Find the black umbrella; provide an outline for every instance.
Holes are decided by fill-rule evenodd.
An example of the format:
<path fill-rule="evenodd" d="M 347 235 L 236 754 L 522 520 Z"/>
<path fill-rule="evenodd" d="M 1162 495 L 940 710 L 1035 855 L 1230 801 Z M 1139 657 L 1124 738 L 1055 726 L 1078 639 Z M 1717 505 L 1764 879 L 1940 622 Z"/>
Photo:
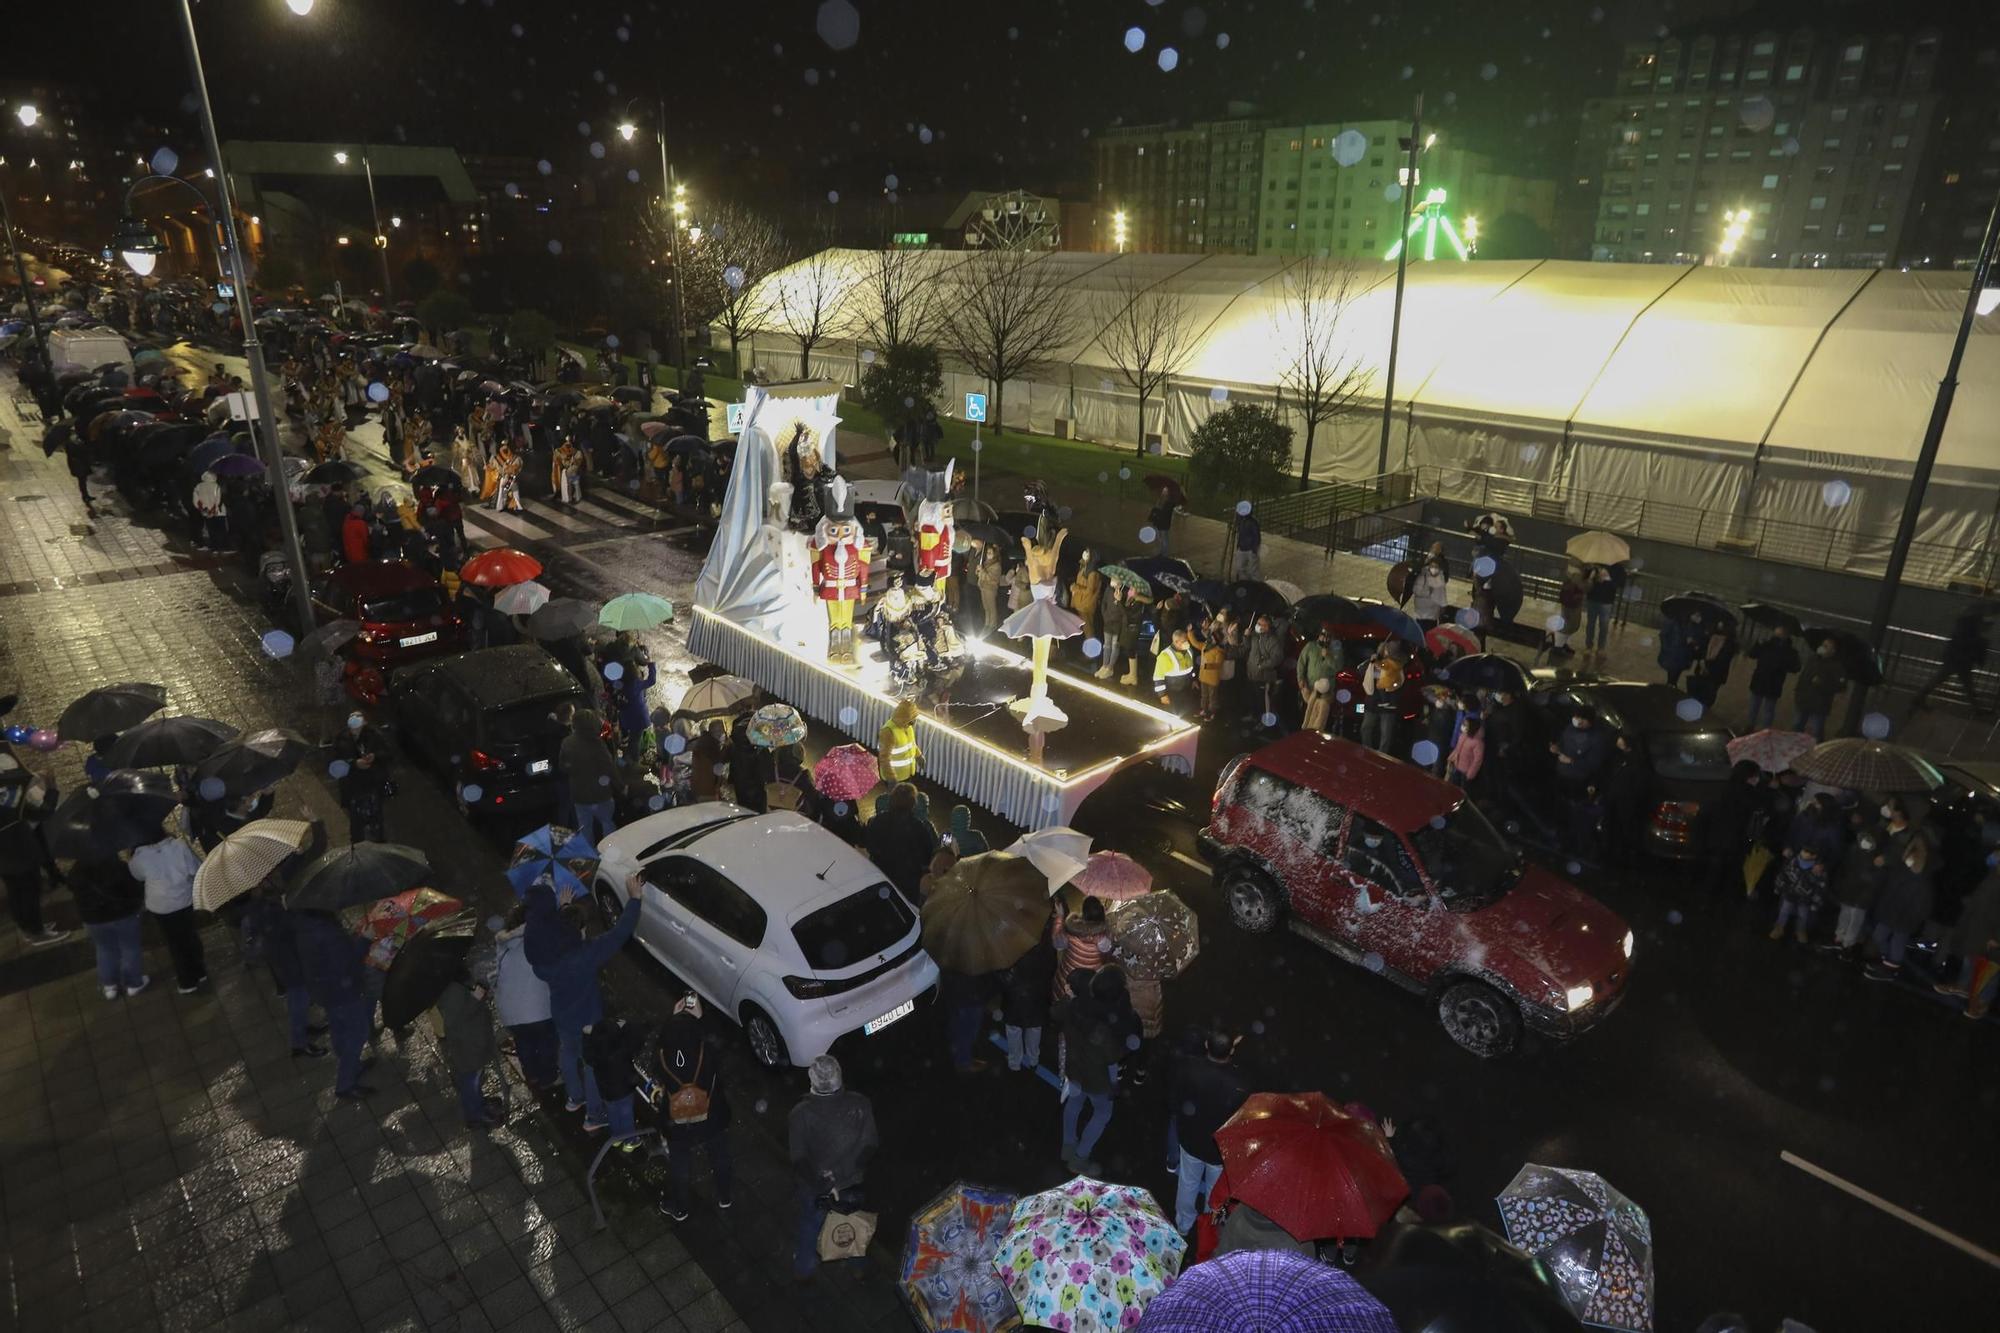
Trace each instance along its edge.
<path fill-rule="evenodd" d="M 433 463 L 420 468 L 409 476 L 408 483 L 413 488 L 423 488 L 427 487 L 463 493 L 464 487 L 463 480 L 453 468 Z"/>
<path fill-rule="evenodd" d="M 1568 1306 L 1547 1264 L 1507 1243 L 1502 1237 L 1474 1221 L 1422 1225 L 1392 1222 L 1366 1249 L 1354 1276 L 1394 1316 L 1398 1328 L 1409 1333 L 1580 1333 L 1583 1327 Z"/>
<path fill-rule="evenodd" d="M 1698 616 L 1707 624 L 1725 623 L 1733 630 L 1736 624 L 1736 614 L 1727 604 L 1714 595 L 1699 591 L 1690 591 L 1663 599 L 1660 608 L 1661 614 L 1668 619 L 1685 620 Z"/>
<path fill-rule="evenodd" d="M 612 389 L 610 396 L 617 402 L 644 403 L 650 400 L 650 391 L 637 386 L 619 386 Z"/>
<path fill-rule="evenodd" d="M 332 459 L 317 465 L 305 474 L 304 481 L 310 484 L 330 485 L 351 483 L 367 476 L 366 470 L 358 465 L 345 459 Z"/>
<path fill-rule="evenodd" d="M 206 800 L 217 800 L 227 796 L 240 796 L 270 787 L 294 771 L 312 747 L 303 737 L 287 729 L 271 728 L 225 742 L 195 767 L 192 777 L 196 792 Z M 219 782 L 222 791 L 214 791 Z"/>
<path fill-rule="evenodd" d="M 153 768 L 195 763 L 206 758 L 222 744 L 238 734 L 237 728 L 216 720 L 193 716 L 148 719 L 124 731 L 106 757 L 106 762 L 116 769 Z"/>
<path fill-rule="evenodd" d="M 337 911 L 344 907 L 376 901 L 426 883 L 434 875 L 425 852 L 416 848 L 392 843 L 362 842 L 329 850 L 302 871 L 285 894 L 285 906 L 294 910 Z"/>
<path fill-rule="evenodd" d="M 1124 566 L 1146 579 L 1152 587 L 1154 600 L 1163 600 L 1173 592 L 1191 593 L 1196 580 L 1195 572 L 1186 561 L 1174 557 L 1154 556 L 1142 556 L 1123 561 Z"/>
<path fill-rule="evenodd" d="M 476 918 L 468 911 L 426 923 L 411 935 L 396 953 L 384 981 L 381 1003 L 382 1024 L 393 1030 L 402 1030 L 437 1003 L 448 985 L 463 976 L 476 933 Z"/>
<path fill-rule="evenodd" d="M 1490 690 L 1505 689 L 1518 694 L 1525 693 L 1529 682 L 1525 668 L 1514 659 L 1495 653 L 1480 653 L 1452 660 L 1442 668 L 1443 678 L 1456 689 L 1486 688 Z"/>
<path fill-rule="evenodd" d="M 1293 621 L 1305 635 L 1316 635 L 1321 625 L 1344 624 L 1368 624 L 1370 620 L 1354 602 L 1336 594 L 1326 593 L 1307 596 L 1291 607 Z"/>
<path fill-rule="evenodd" d="M 152 772 L 121 770 L 112 772 L 102 783 L 81 788 L 63 801 L 50 819 L 46 832 L 50 850 L 56 857 L 81 859 L 100 858 L 159 841 L 166 836 L 162 821 L 180 804 L 178 794 L 170 776 Z"/>
<path fill-rule="evenodd" d="M 149 683 L 121 683 L 92 690 L 75 699 L 59 716 L 57 734 L 62 740 L 87 742 L 125 730 L 165 707 L 166 688 L 162 685 Z"/>
<path fill-rule="evenodd" d="M 1800 635 L 1802 625 L 1800 619 L 1793 613 L 1783 608 L 1766 603 L 1749 603 L 1739 607 L 1743 618 L 1748 623 L 1770 628 L 1784 627 L 1792 636 Z"/>
<path fill-rule="evenodd" d="M 1806 626 L 1797 633 L 1809 651 L 1816 651 L 1818 645 L 1829 638 L 1835 642 L 1837 655 L 1850 678 L 1863 687 L 1879 686 L 1885 678 L 1880 658 L 1865 640 L 1851 631 L 1830 627 Z"/>
<path fill-rule="evenodd" d="M 978 521 L 956 521 L 954 525 L 954 547 L 961 547 L 962 543 L 976 542 L 998 547 L 1004 552 L 1018 552 L 1018 537 L 1012 537 L 995 524 Z M 878 511 L 887 506 L 876 505 Z"/>
<path fill-rule="evenodd" d="M 526 626 L 528 633 L 538 640 L 553 641 L 567 638 L 584 633 L 588 628 L 598 623 L 599 607 L 589 602 L 572 598 L 554 598 L 528 616 Z"/>
<path fill-rule="evenodd" d="M 708 441 L 692 435 L 682 435 L 671 438 L 664 448 L 669 457 L 687 456 L 710 450 L 711 446 Z"/>

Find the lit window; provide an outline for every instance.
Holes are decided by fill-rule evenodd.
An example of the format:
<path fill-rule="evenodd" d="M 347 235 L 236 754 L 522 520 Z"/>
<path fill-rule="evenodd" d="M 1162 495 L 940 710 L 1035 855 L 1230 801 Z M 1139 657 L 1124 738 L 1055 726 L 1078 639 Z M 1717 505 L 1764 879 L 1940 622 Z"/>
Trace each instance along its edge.
<path fill-rule="evenodd" d="M 1762 188 L 1768 190 L 1777 189 L 1780 178 L 1775 174 L 1766 174 L 1762 180 Z"/>
<path fill-rule="evenodd" d="M 1810 198 L 1808 202 L 1808 207 L 1809 211 L 1821 211 L 1826 207 L 1827 201 L 1827 196 L 1823 195 L 1815 195 Z"/>

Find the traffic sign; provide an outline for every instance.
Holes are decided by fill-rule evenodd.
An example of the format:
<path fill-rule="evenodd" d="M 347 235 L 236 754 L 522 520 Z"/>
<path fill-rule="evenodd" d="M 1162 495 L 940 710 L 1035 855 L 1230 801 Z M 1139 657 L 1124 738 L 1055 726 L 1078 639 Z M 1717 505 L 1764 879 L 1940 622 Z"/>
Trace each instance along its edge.
<path fill-rule="evenodd" d="M 986 422 L 987 396 L 981 393 L 966 393 L 965 399 L 964 417 L 966 421 L 976 423 Z"/>
<path fill-rule="evenodd" d="M 726 404 L 726 427 L 728 434 L 735 436 L 741 433 L 748 404 L 739 402 Z"/>

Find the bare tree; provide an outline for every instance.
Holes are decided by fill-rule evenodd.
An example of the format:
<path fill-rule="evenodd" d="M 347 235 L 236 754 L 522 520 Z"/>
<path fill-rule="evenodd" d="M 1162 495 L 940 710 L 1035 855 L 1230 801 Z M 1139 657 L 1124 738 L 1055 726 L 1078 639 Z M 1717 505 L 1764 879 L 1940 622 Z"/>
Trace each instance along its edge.
<path fill-rule="evenodd" d="M 869 297 L 867 313 L 863 316 L 863 332 L 881 353 L 891 353 L 911 345 L 929 344 L 934 341 L 939 307 L 939 288 L 932 270 L 933 260 L 927 251 L 890 247 L 868 253 L 855 284 Z"/>
<path fill-rule="evenodd" d="M 1191 358 L 1201 341 L 1186 294 L 1128 272 L 1120 276 L 1113 289 L 1097 299 L 1094 314 L 1101 327 L 1096 339 L 1111 364 L 1138 395 L 1137 454 L 1145 454 L 1145 414 L 1147 403 Z"/>
<path fill-rule="evenodd" d="M 1004 385 L 1071 340 L 1077 323 L 1063 270 L 1043 254 L 1018 250 L 985 252 L 969 257 L 958 271 L 962 277 L 953 294 L 956 306 L 942 325 L 946 345 L 974 371 L 993 385 L 994 398 L 990 421 L 996 435 L 1004 427 Z"/>
<path fill-rule="evenodd" d="M 1373 372 L 1363 369 L 1363 359 L 1343 321 L 1362 288 L 1357 269 L 1351 262 L 1315 256 L 1301 259 L 1284 273 L 1282 299 L 1272 308 L 1278 352 L 1277 379 L 1282 395 L 1288 395 L 1305 423 L 1303 456 L 1298 489 L 1308 487 L 1317 428 L 1351 410 L 1372 381 Z"/>
<path fill-rule="evenodd" d="M 776 223 L 760 213 L 726 202 L 706 210 L 700 224 L 683 230 L 680 248 L 686 316 L 695 327 L 719 322 L 729 337 L 732 370 L 741 375 L 738 345 L 745 335 L 768 326 L 771 316 L 771 297 L 764 280 L 783 266 L 791 251 Z M 665 263 L 667 227 L 673 224 L 670 216 L 656 204 L 646 215 L 649 243 L 657 242 L 659 263 Z"/>
<path fill-rule="evenodd" d="M 847 264 L 832 248 L 819 248 L 810 256 L 784 269 L 773 278 L 776 324 L 799 343 L 801 361 L 800 378 L 811 378 L 811 353 L 818 344 L 846 330 L 848 319 L 846 302 L 854 281 Z"/>

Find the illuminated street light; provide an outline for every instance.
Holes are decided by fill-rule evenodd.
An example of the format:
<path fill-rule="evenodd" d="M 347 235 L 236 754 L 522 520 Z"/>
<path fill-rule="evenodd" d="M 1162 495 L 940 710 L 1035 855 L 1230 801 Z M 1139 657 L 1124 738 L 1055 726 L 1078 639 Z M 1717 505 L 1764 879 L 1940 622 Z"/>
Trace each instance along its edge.
<path fill-rule="evenodd" d="M 336 238 L 336 244 L 340 246 L 346 246 L 350 244 L 350 238 L 345 235 L 341 235 Z"/>
<path fill-rule="evenodd" d="M 344 151 L 336 151 L 334 154 L 334 159 L 338 165 L 346 165 L 349 159 L 348 154 Z"/>
<path fill-rule="evenodd" d="M 1120 209 L 1114 212 L 1114 240 L 1118 252 L 1123 254 L 1127 239 L 1127 215 L 1125 210 Z"/>
<path fill-rule="evenodd" d="M 402 225 L 402 220 L 400 216 L 392 215 L 390 219 L 390 226 L 393 228 L 400 228 Z"/>
<path fill-rule="evenodd" d="M 633 140 L 637 132 L 637 126 L 628 120 L 617 125 L 617 131 L 623 140 L 628 143 Z"/>
<path fill-rule="evenodd" d="M 31 128 L 37 124 L 40 114 L 38 109 L 33 103 L 24 103 L 16 110 L 16 116 L 23 127 Z"/>
<path fill-rule="evenodd" d="M 136 218 L 128 216 L 122 219 L 114 236 L 111 248 L 119 253 L 121 258 L 136 275 L 143 277 L 151 275 L 165 247 L 152 230 Z"/>
<path fill-rule="evenodd" d="M 1724 215 L 1725 229 L 1719 245 L 1719 252 L 1725 265 L 1735 253 L 1743 240 L 1747 225 L 1751 219 L 1751 211 L 1747 208 L 1726 211 Z"/>
<path fill-rule="evenodd" d="M 288 8 L 296 15 L 302 17 L 309 15 L 314 8 L 315 0 L 287 0 Z"/>

